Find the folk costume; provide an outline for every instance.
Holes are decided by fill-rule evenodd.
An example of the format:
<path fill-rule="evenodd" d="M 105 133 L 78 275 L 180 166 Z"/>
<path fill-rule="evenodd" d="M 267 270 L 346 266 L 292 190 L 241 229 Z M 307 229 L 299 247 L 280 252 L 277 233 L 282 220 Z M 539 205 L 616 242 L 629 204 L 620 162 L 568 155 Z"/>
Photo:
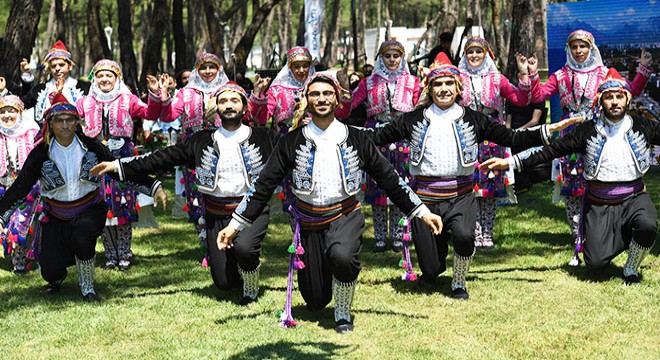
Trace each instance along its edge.
<path fill-rule="evenodd" d="M 34 76 L 29 73 L 24 73 L 21 78 L 22 82 L 22 92 L 20 96 L 25 106 L 25 109 L 34 108 L 34 119 L 37 123 L 42 124 L 44 111 L 51 106 L 49 95 L 56 91 L 56 79 L 52 78 L 47 82 L 34 85 Z M 88 94 L 91 85 L 88 81 L 78 80 L 70 76 L 65 81 L 62 93 L 69 103 L 74 104 L 84 96 Z M 68 62 L 71 67 L 75 66 L 72 56 L 63 41 L 57 40 L 45 58 L 42 66 L 47 68 L 51 60 L 56 59 L 62 59 Z"/>
<path fill-rule="evenodd" d="M 434 213 L 442 217 L 444 225 L 442 234 L 435 237 L 419 219 L 412 220 L 415 248 L 422 273 L 420 282 L 429 283 L 446 270 L 446 259 L 448 252 L 448 241 L 453 238 L 454 254 L 452 288 L 454 298 L 467 299 L 466 275 L 475 252 L 475 229 L 478 206 L 473 189 L 473 177 L 475 165 L 478 161 L 478 147 L 484 141 L 491 141 L 504 146 L 534 146 L 548 143 L 550 135 L 545 125 L 532 129 L 514 131 L 489 119 L 487 115 L 461 106 L 456 103 L 444 110 L 434 104 L 428 105 L 425 100 L 418 108 L 386 126 L 370 133 L 376 145 L 406 139 L 410 142 L 410 172 L 412 177 L 411 186 L 415 192 Z M 437 77 L 453 77 L 459 93 L 461 88 L 461 75 L 457 67 L 453 66 L 444 53 L 440 53 L 427 78 L 427 86 L 422 98 L 430 100 L 430 85 Z"/>
<path fill-rule="evenodd" d="M 304 86 L 305 80 L 301 81 L 297 80 L 293 73 L 292 68 L 294 62 L 306 62 L 310 64 L 306 79 L 315 73 L 314 60 L 308 49 L 304 47 L 293 47 L 287 53 L 287 63 L 272 81 L 267 91 L 258 95 L 252 92 L 250 96 L 248 110 L 245 117 L 261 125 L 266 125 L 269 120 L 273 129 L 280 134 L 286 134 L 294 125 L 294 116 L 298 108 Z M 283 201 L 283 211 L 288 213 L 288 208 L 293 202 L 292 186 L 290 176 L 287 176 L 281 185 L 282 189 L 278 197 Z M 342 105 L 336 111 L 338 117 L 347 117 L 350 113 L 350 99 L 337 96 Z"/>
<path fill-rule="evenodd" d="M 171 122 L 180 117 L 182 139 L 186 139 L 209 125 L 218 126 L 220 125 L 215 109 L 215 104 L 212 100 L 215 93 L 229 81 L 225 73 L 220 59 L 217 55 L 209 53 L 202 53 L 197 59 L 186 86 L 178 90 L 174 98 L 164 102 L 161 118 L 162 122 Z M 187 201 L 182 210 L 188 213 L 189 221 L 194 223 L 200 236 L 200 242 L 202 246 L 206 246 L 206 237 L 203 231 L 204 227 L 204 197 L 195 184 L 196 178 L 195 170 L 187 168 L 182 168 L 183 176 L 181 180 L 185 188 L 184 196 Z M 205 81 L 198 73 L 205 63 L 211 63 L 217 66 L 218 72 L 215 78 L 209 82 Z"/>
<path fill-rule="evenodd" d="M 405 49 L 400 42 L 393 40 L 387 40 L 381 44 L 373 73 L 360 81 L 353 93 L 352 109 L 366 103 L 367 120 L 364 127 L 371 128 L 376 128 L 384 126 L 406 113 L 412 111 L 418 102 L 421 91 L 419 79 L 415 76 L 411 75 L 405 60 Z M 369 178 L 367 182 L 365 201 L 372 205 L 373 212 L 374 234 L 376 242 L 374 251 L 384 251 L 389 241 L 395 251 L 403 251 L 403 229 L 397 224 L 404 215 L 401 210 L 392 205 L 385 193 L 378 188 L 374 179 Z M 384 144 L 378 147 L 382 155 L 389 160 L 403 179 L 408 177 L 409 150 L 407 141 L 400 141 L 389 144 Z M 386 66 L 382 57 L 387 50 L 397 50 L 401 56 L 400 66 L 394 70 L 389 70 Z"/>
<path fill-rule="evenodd" d="M 591 33 L 583 30 L 576 30 L 569 35 L 566 48 L 566 64 L 550 76 L 547 82 L 541 85 L 539 79 L 538 73 L 529 75 L 532 82 L 532 102 L 543 102 L 553 95 L 558 94 L 563 112 L 562 119 L 581 116 L 589 119 L 593 118 L 592 107 L 596 98 L 599 84 L 605 79 L 608 69 L 603 63 L 600 52 Z M 579 236 L 581 199 L 583 198 L 586 183 L 582 174 L 584 170 L 584 161 L 580 154 L 568 154 L 553 163 L 552 178 L 555 183 L 555 189 L 553 201 L 558 202 L 562 199 L 566 206 L 566 216 L 573 235 L 575 246 L 575 253 L 569 265 L 576 266 L 580 263 L 579 257 L 584 239 Z M 640 63 L 634 80 L 628 83 L 632 96 L 638 96 L 642 91 L 653 69 Z M 590 45 L 589 57 L 581 63 L 574 59 L 570 49 L 571 41 L 581 40 Z M 560 133 L 560 137 L 568 133 L 571 126 Z"/>
<path fill-rule="evenodd" d="M 295 222 L 293 243 L 290 247 L 289 281 L 285 308 L 281 315 L 282 326 L 288 327 L 296 325 L 291 314 L 291 297 L 294 268 L 298 270 L 298 282 L 301 293 L 309 309 L 315 311 L 321 310 L 334 298 L 335 319 L 338 331 L 351 322 L 350 311 L 360 266 L 358 257 L 361 247 L 361 236 L 365 227 L 361 206 L 355 195 L 360 191 L 365 171 L 378 181 L 379 186 L 386 190 L 395 204 L 411 217 L 422 216 L 428 213 L 427 208 L 397 174 L 387 160 L 381 156 L 374 145 L 363 131 L 345 125 L 335 119 L 325 130 L 319 129 L 313 121 L 286 134 L 281 138 L 257 180 L 252 186 L 234 212 L 230 226 L 239 231 L 255 223 L 269 200 L 273 191 L 288 172 L 292 170 L 294 202 L 291 209 Z M 328 75 L 318 74 L 308 79 L 308 83 L 318 77 L 329 83 L 334 81 Z"/>
<path fill-rule="evenodd" d="M 205 129 L 198 132 L 173 146 L 136 158 L 120 159 L 118 165 L 120 179 L 131 179 L 143 173 L 153 173 L 179 165 L 183 165 L 195 170 L 195 183 L 204 197 L 205 227 L 206 234 L 213 240 L 208 242 L 208 261 L 214 283 L 220 289 L 227 290 L 242 286 L 243 291 L 242 305 L 256 300 L 258 293 L 261 243 L 266 233 L 269 220 L 269 208 L 265 207 L 257 216 L 253 226 L 239 234 L 235 241 L 235 246 L 228 250 L 219 250 L 216 240 L 219 231 L 230 222 L 232 212 L 259 176 L 262 169 L 275 144 L 275 134 L 268 129 L 242 125 L 236 130 L 230 131 L 221 126 L 215 130 Z M 234 82 L 229 82 L 220 88 L 217 96 L 228 90 L 240 94 L 247 106 L 247 96 L 244 90 Z"/>
<path fill-rule="evenodd" d="M 101 71 L 109 71 L 116 75 L 116 81 L 113 89 L 108 92 L 103 92 L 95 81 L 92 85 L 89 94 L 76 102 L 78 113 L 83 120 L 83 131 L 86 136 L 103 141 L 106 146 L 116 158 L 135 155 L 135 147 L 132 140 L 134 119 L 141 118 L 152 120 L 157 119 L 161 112 L 161 104 L 160 95 L 149 92 L 148 104 L 144 104 L 136 95 L 132 94 L 123 82 L 121 69 L 117 63 L 111 60 L 104 59 L 97 62 L 92 70 L 94 76 Z M 103 187 L 104 197 L 109 206 L 106 224 L 102 237 L 106 258 L 105 268 L 119 267 L 122 271 L 130 267 L 133 254 L 131 249 L 132 235 L 132 228 L 130 223 L 137 221 L 137 200 L 135 190 L 130 186 L 117 182 L 106 176 Z"/>
<path fill-rule="evenodd" d="M 548 146 L 526 158 L 515 155 L 509 159 L 510 167 L 520 170 L 551 159 L 573 153 L 581 153 L 584 168 L 581 174 L 587 188 L 582 199 L 583 207 L 578 236 L 584 236 L 583 250 L 585 263 L 590 270 L 597 271 L 608 265 L 618 255 L 628 248 L 628 259 L 623 270 L 625 284 L 639 283 L 639 266 L 654 244 L 657 231 L 657 215 L 655 207 L 643 182 L 643 176 L 649 169 L 651 162 L 650 146 L 660 144 L 660 124 L 642 117 L 633 117 L 627 114 L 618 122 L 610 121 L 603 112 L 596 112 L 595 119 L 577 126 L 563 137 L 554 141 Z M 625 93 L 627 101 L 626 110 L 630 102 L 632 88 L 612 67 L 598 89 L 596 97 L 599 105 L 603 93 L 612 91 Z"/>
<path fill-rule="evenodd" d="M 12 95 L 8 95 L 0 98 L 0 109 L 7 108 L 13 108 L 17 113 L 17 120 L 12 126 L 6 126 L 0 121 L 0 197 L 13 184 L 30 152 L 35 146 L 39 128 L 38 124 L 31 119 L 23 117 L 23 104 L 19 97 Z M 11 256 L 14 272 L 18 274 L 25 273 L 29 268 L 29 261 L 34 259 L 36 253 L 30 248 L 28 243 L 37 208 L 39 203 L 39 187 L 36 183 L 26 198 L 24 206 L 20 207 L 11 215 L 6 227 L 8 231 L 2 235 L 2 243 L 4 247 L 5 256 Z"/>
<path fill-rule="evenodd" d="M 530 85 L 528 78 L 520 81 L 519 88 L 511 84 L 507 78 L 498 71 L 494 61 L 494 56 L 488 42 L 480 37 L 473 37 L 466 41 L 464 54 L 459 63 L 458 67 L 461 72 L 461 81 L 463 85 L 461 96 L 460 105 L 482 113 L 488 116 L 490 120 L 502 125 L 506 123 L 506 100 L 517 106 L 528 105 Z M 479 208 L 475 232 L 475 243 L 476 247 L 493 248 L 493 232 L 496 216 L 496 205 L 498 201 L 506 203 L 517 203 L 513 188 L 514 176 L 513 171 L 505 172 L 500 172 L 496 175 L 489 171 L 476 169 L 474 190 L 478 200 Z M 479 163 L 491 157 L 505 157 L 510 155 L 510 149 L 489 141 L 485 141 L 479 144 Z M 476 68 L 470 65 L 467 58 L 467 51 L 472 48 L 481 48 L 484 54 L 484 59 L 481 65 Z"/>
<path fill-rule="evenodd" d="M 82 294 L 85 300 L 90 301 L 97 299 L 94 287 L 94 271 L 96 238 L 102 233 L 106 218 L 107 206 L 99 189 L 102 185 L 102 179 L 90 175 L 90 169 L 101 161 L 109 161 L 114 159 L 113 155 L 101 142 L 88 137 L 78 130 L 69 146 L 62 146 L 49 132 L 50 122 L 63 114 L 78 116 L 78 110 L 58 92 L 51 101 L 52 105 L 44 114 L 45 121 L 43 130 L 44 140 L 34 148 L 25 161 L 19 175 L 0 201 L 0 221 L 3 226 L 8 223 L 13 212 L 28 195 L 38 180 L 41 185 L 40 190 L 44 205 L 39 216 L 39 229 L 35 229 L 35 237 L 39 235 L 40 249 L 39 261 L 42 277 L 48 282 L 46 293 L 56 293 L 68 274 L 66 268 L 75 264 L 78 270 L 79 282 Z M 148 194 L 153 194 L 161 183 L 142 176 L 138 189 Z"/>

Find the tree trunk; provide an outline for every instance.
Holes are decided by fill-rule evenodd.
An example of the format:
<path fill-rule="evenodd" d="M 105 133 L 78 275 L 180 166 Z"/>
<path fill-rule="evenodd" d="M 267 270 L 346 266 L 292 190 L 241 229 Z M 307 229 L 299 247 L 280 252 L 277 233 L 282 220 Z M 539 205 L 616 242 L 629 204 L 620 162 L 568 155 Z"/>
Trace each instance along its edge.
<path fill-rule="evenodd" d="M 340 0 L 334 0 L 332 6 L 332 18 L 325 17 L 330 20 L 325 22 L 329 23 L 328 24 L 328 29 L 326 37 L 326 44 L 324 49 L 324 53 L 320 62 L 328 68 L 333 65 L 337 62 L 336 46 L 338 42 L 339 29 L 338 25 L 339 17 L 339 10 Z"/>
<path fill-rule="evenodd" d="M 168 14 L 167 0 L 154 0 L 153 12 L 151 18 L 144 47 L 145 51 L 140 79 L 140 84 L 145 87 L 146 81 L 146 77 L 148 74 L 153 75 L 159 73 L 159 65 L 162 59 L 162 47 L 164 30 L 167 25 Z"/>
<path fill-rule="evenodd" d="M 506 49 L 504 41 L 504 35 L 502 30 L 502 26 L 500 14 L 499 0 L 490 0 L 491 2 L 492 18 L 494 44 L 493 45 L 496 57 L 501 60 L 501 69 L 506 68 L 506 60 L 508 60 L 508 54 L 505 53 Z"/>
<path fill-rule="evenodd" d="M 266 0 L 259 9 L 252 9 L 252 21 L 241 38 L 238 44 L 234 50 L 235 58 L 235 64 L 230 64 L 232 65 L 225 70 L 229 73 L 233 71 L 233 67 L 236 66 L 238 70 L 242 70 L 246 68 L 246 63 L 247 57 L 253 45 L 255 36 L 275 5 L 276 5 L 283 0 Z"/>
<path fill-rule="evenodd" d="M 263 28 L 261 45 L 262 49 L 262 60 L 260 65 L 262 69 L 267 69 L 273 57 L 274 49 L 271 35 L 274 16 L 276 12 L 271 12 L 268 16 L 268 20 Z"/>
<path fill-rule="evenodd" d="M 392 38 L 391 29 L 392 25 L 392 21 L 390 16 L 389 5 L 389 4 L 391 0 L 385 0 L 385 3 L 383 7 L 385 12 L 385 40 L 391 40 Z"/>
<path fill-rule="evenodd" d="M 280 60 L 283 55 L 288 49 L 292 47 L 292 27 L 290 22 L 292 17 L 291 0 L 284 0 L 284 3 L 277 7 L 277 15 L 276 15 L 279 20 L 278 25 L 278 33 L 279 43 L 278 56 Z M 273 65 L 272 61 L 267 64 L 266 69 Z M 274 60 L 274 57 L 271 59 Z"/>
<path fill-rule="evenodd" d="M 112 54 L 108 45 L 108 41 L 104 32 L 103 26 L 101 25 L 100 10 L 100 0 L 88 0 L 88 17 L 87 19 L 88 35 L 87 39 L 90 52 L 90 59 L 92 63 L 94 63 L 102 59 L 112 59 Z"/>
<path fill-rule="evenodd" d="M 359 10 L 360 16 L 360 21 L 358 24 L 358 28 L 357 32 L 359 41 L 358 42 L 358 48 L 359 53 L 358 58 L 364 63 L 369 63 L 370 61 L 366 55 L 366 48 L 364 35 L 367 27 L 367 19 L 366 15 L 367 5 L 368 0 L 360 0 Z M 357 68 L 354 70 L 358 70 Z"/>
<path fill-rule="evenodd" d="M 359 67 L 358 40 L 360 37 L 358 34 L 357 13 L 356 15 L 357 7 L 356 0 L 351 0 L 351 27 L 352 41 L 353 49 L 352 47 L 353 55 L 353 67 L 354 71 L 357 71 Z"/>
<path fill-rule="evenodd" d="M 215 13 L 215 7 L 212 0 L 202 0 L 203 2 L 204 12 L 206 17 L 207 29 L 212 52 L 220 57 L 224 64 L 224 28 L 220 25 L 220 21 Z"/>
<path fill-rule="evenodd" d="M 120 51 L 120 60 L 125 81 L 128 84 L 132 84 L 140 93 L 140 87 L 138 81 L 138 67 L 133 45 L 133 31 L 132 26 L 134 15 L 134 5 L 133 0 L 117 0 L 118 12 L 118 36 Z"/>
<path fill-rule="evenodd" d="M 305 44 L 305 10 L 304 3 L 303 1 L 303 6 L 301 6 L 299 17 L 299 21 L 298 25 L 296 41 L 296 46 L 304 46 Z M 283 53 L 284 55 L 287 50 L 289 49 L 285 49 Z M 283 54 L 282 57 L 284 56 Z"/>
<path fill-rule="evenodd" d="M 415 45 L 415 49 L 417 49 L 421 46 L 421 42 L 430 38 L 430 35 L 440 21 L 440 20 L 444 18 L 444 13 L 441 11 L 439 11 L 436 16 L 436 17 L 431 20 L 427 22 L 427 29 L 420 38 Z M 407 61 L 409 61 L 416 55 L 412 53 L 408 54 Z M 434 59 L 429 59 L 428 62 L 429 63 L 433 62 Z"/>
<path fill-rule="evenodd" d="M 173 0 L 172 9 L 172 29 L 174 44 L 174 50 L 176 54 L 174 68 L 176 73 L 177 73 L 191 66 L 186 61 L 188 60 L 186 46 L 186 34 L 184 30 L 183 15 L 183 0 Z"/>
<path fill-rule="evenodd" d="M 7 86 L 11 89 L 16 89 L 20 83 L 20 72 L 19 65 L 22 58 L 29 58 L 37 35 L 37 30 L 43 4 L 43 0 L 14 0 L 10 9 L 5 30 L 4 35 L 0 40 L 0 71 L 6 76 Z"/>
<path fill-rule="evenodd" d="M 505 74 L 508 79 L 515 81 L 518 72 L 515 59 L 515 53 L 519 52 L 523 54 L 532 54 L 535 49 L 534 12 L 533 0 L 513 0 L 513 10 L 511 16 L 512 21 L 511 36 L 508 58 L 508 65 Z"/>
<path fill-rule="evenodd" d="M 384 0 L 377 0 L 377 8 L 376 12 L 377 16 L 376 26 L 375 47 L 376 51 L 377 51 L 380 45 L 381 40 L 380 37 L 380 28 L 383 26 L 382 21 L 382 1 Z"/>

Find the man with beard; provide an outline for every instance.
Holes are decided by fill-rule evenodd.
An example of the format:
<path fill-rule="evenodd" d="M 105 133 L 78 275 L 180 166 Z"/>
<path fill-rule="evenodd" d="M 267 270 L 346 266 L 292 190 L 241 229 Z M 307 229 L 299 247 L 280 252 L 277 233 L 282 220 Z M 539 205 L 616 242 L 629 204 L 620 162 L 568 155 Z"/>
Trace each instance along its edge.
<path fill-rule="evenodd" d="M 582 153 L 584 160 L 584 171 L 579 171 L 588 183 L 588 189 L 585 197 L 581 228 L 585 236 L 584 259 L 588 269 L 597 272 L 610 264 L 611 260 L 628 248 L 628 258 L 623 270 L 624 283 L 628 285 L 640 282 L 639 268 L 643 259 L 650 251 L 654 244 L 657 231 L 657 215 L 655 207 L 642 180 L 651 163 L 650 145 L 660 145 L 660 123 L 641 117 L 633 117 L 626 113 L 631 99 L 630 86 L 612 67 L 599 87 L 595 105 L 601 113 L 594 121 L 582 124 L 569 132 L 565 137 L 553 141 L 550 145 L 526 158 L 515 155 L 507 159 L 493 158 L 481 164 L 481 168 L 498 169 L 512 168 L 519 171 L 567 154 Z"/>
<path fill-rule="evenodd" d="M 478 160 L 478 145 L 486 140 L 505 146 L 539 146 L 549 141 L 550 132 L 557 131 L 576 120 L 566 120 L 560 124 L 544 125 L 536 128 L 514 131 L 489 119 L 486 115 L 458 105 L 462 87 L 459 69 L 451 63 L 445 53 L 439 53 L 426 79 L 427 85 L 416 110 L 405 114 L 399 119 L 373 131 L 372 138 L 376 144 L 384 144 L 405 139 L 410 140 L 410 172 L 413 177 L 411 187 L 432 212 L 442 217 L 446 227 L 442 235 L 433 235 L 419 219 L 412 220 L 415 248 L 421 270 L 420 285 L 434 281 L 437 276 L 446 270 L 446 258 L 448 254 L 448 240 L 453 238 L 454 258 L 453 265 L 452 298 L 463 300 L 469 299 L 466 284 L 466 276 L 475 253 L 474 236 L 478 207 L 473 190 L 478 188 L 473 182 L 474 167 Z M 495 171 L 489 175 L 495 176 L 499 173 Z M 518 61 L 527 61 L 520 56 Z"/>
<path fill-rule="evenodd" d="M 126 158 L 100 164 L 91 170 L 94 175 L 115 171 L 119 173 L 120 180 L 131 179 L 144 173 L 153 173 L 184 165 L 191 169 L 195 169 L 195 182 L 205 201 L 205 229 L 210 239 L 215 239 L 219 231 L 230 223 L 232 213 L 259 175 L 276 141 L 274 133 L 267 128 L 252 128 L 242 124 L 242 119 L 247 107 L 247 96 L 244 90 L 237 84 L 231 81 L 219 88 L 215 95 L 218 113 L 222 121 L 222 126 L 214 130 L 209 129 L 200 131 L 173 146 L 140 157 Z M 220 290 L 228 290 L 243 286 L 243 297 L 238 304 L 246 305 L 256 300 L 259 288 L 258 283 L 259 276 L 261 243 L 265 235 L 269 220 L 269 209 L 266 205 L 256 216 L 254 226 L 240 234 L 234 247 L 230 249 L 221 249 L 215 241 L 208 241 L 209 264 L 214 283 Z"/>
<path fill-rule="evenodd" d="M 364 132 L 335 120 L 334 114 L 341 94 L 332 76 L 326 73 L 318 73 L 308 78 L 299 109 L 308 111 L 312 117 L 308 124 L 297 128 L 284 135 L 273 152 L 260 175 L 235 211 L 231 223 L 217 235 L 218 246 L 237 247 L 244 232 L 250 232 L 254 226 L 259 226 L 259 217 L 276 187 L 288 172 L 292 171 L 294 203 L 290 208 L 295 223 L 293 242 L 289 249 L 290 254 L 289 277 L 286 306 L 281 315 L 282 326 L 291 327 L 297 325 L 291 314 L 291 303 L 293 270 L 297 268 L 299 288 L 309 310 L 320 311 L 334 298 L 336 331 L 342 333 L 353 330 L 350 311 L 360 266 L 359 255 L 365 223 L 360 204 L 355 195 L 360 191 L 363 180 L 363 171 L 367 172 L 400 208 L 410 217 L 419 217 L 437 233 L 443 226 L 439 216 L 431 214 L 428 209 L 403 181 L 391 165 L 380 153 Z M 296 115 L 304 116 L 302 111 Z"/>
<path fill-rule="evenodd" d="M 50 107 L 50 103 L 49 94 L 57 91 L 56 85 L 56 81 L 60 79 L 64 79 L 64 85 L 61 92 L 64 96 L 71 104 L 75 104 L 77 100 L 88 94 L 90 87 L 90 82 L 78 80 L 70 76 L 71 71 L 75 65 L 71 55 L 66 46 L 62 41 L 58 40 L 53 46 L 44 59 L 43 64 L 50 72 L 50 80 L 44 83 L 34 85 L 35 80 L 26 58 L 21 63 L 22 79 L 22 92 L 20 96 L 25 105 L 26 109 L 34 107 L 34 120 L 42 124 L 44 111 Z"/>

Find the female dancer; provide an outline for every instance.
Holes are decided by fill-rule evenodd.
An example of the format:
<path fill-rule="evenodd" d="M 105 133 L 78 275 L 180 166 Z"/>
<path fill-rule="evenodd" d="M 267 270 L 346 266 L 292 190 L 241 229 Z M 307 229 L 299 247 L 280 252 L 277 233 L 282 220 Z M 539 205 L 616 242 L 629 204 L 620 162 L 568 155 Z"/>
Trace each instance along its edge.
<path fill-rule="evenodd" d="M 405 52 L 403 45 L 396 40 L 388 40 L 381 44 L 373 73 L 369 76 L 361 80 L 358 86 L 353 92 L 352 110 L 366 102 L 367 121 L 366 127 L 381 127 L 394 120 L 406 112 L 412 111 L 417 103 L 421 92 L 420 83 L 418 78 L 410 74 L 407 64 L 404 58 Z M 388 237 L 394 251 L 399 252 L 403 251 L 403 229 L 397 224 L 404 215 L 397 207 L 391 205 L 385 193 L 379 189 L 373 179 L 368 179 L 365 200 L 372 205 L 373 211 L 374 235 L 376 241 L 374 251 L 378 252 L 386 250 Z M 389 159 L 403 179 L 408 178 L 408 142 L 397 142 L 386 146 L 378 147 L 382 154 Z"/>
<path fill-rule="evenodd" d="M 132 139 L 134 118 L 153 120 L 157 119 L 161 112 L 160 88 L 157 79 L 152 76 L 147 76 L 149 92 L 148 105 L 143 103 L 138 96 L 131 93 L 124 83 L 120 66 L 112 60 L 103 59 L 97 62 L 91 71 L 93 77 L 89 95 L 77 100 L 76 106 L 84 124 L 83 133 L 89 137 L 102 140 L 116 158 L 135 155 L 135 149 Z M 120 183 L 106 177 L 103 189 L 109 207 L 106 224 L 102 237 L 107 260 L 105 264 L 106 268 L 118 267 L 121 271 L 130 268 L 133 255 L 131 250 L 132 230 L 130 223 L 137 220 L 136 199 L 133 187 L 125 183 Z"/>
<path fill-rule="evenodd" d="M 527 75 L 527 67 L 524 56 L 517 56 L 520 89 L 510 83 L 508 79 L 498 71 L 494 62 L 494 56 L 488 43 L 484 38 L 474 37 L 467 40 L 464 49 L 464 53 L 459 63 L 458 67 L 461 72 L 461 80 L 463 85 L 461 99 L 459 104 L 485 114 L 499 124 L 506 124 L 506 100 L 517 106 L 524 106 L 528 104 L 529 90 L 530 83 Z M 512 185 L 514 181 L 513 172 L 478 170 L 475 171 L 475 194 L 478 198 L 479 208 L 475 233 L 475 247 L 493 248 L 493 231 L 496 215 L 496 205 L 497 199 L 514 204 L 516 200 Z M 510 149 L 486 141 L 479 146 L 479 163 L 493 156 L 504 158 L 506 153 L 510 153 Z"/>

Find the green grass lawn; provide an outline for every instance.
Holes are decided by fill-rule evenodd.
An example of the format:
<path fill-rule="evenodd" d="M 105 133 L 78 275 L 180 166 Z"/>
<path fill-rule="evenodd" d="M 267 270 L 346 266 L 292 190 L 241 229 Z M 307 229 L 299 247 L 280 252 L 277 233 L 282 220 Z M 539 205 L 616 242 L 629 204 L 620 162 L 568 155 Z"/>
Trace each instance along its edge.
<path fill-rule="evenodd" d="M 623 287 L 620 275 L 626 256 L 619 256 L 605 275 L 591 278 L 583 265 L 575 269 L 567 265 L 573 250 L 563 208 L 551 203 L 552 185 L 546 182 L 519 197 L 519 205 L 498 208 L 498 218 L 494 251 L 478 252 L 467 280 L 471 298 L 464 302 L 449 299 L 451 269 L 429 288 L 420 289 L 416 284 L 400 281 L 401 269 L 396 268 L 399 257 L 392 252 L 374 254 L 370 250 L 374 242 L 370 221 L 365 235 L 362 265 L 353 308 L 355 332 L 344 335 L 335 334 L 332 307 L 318 313 L 307 312 L 299 292 L 294 293 L 294 317 L 301 323 L 297 329 L 280 329 L 275 313 L 284 306 L 290 235 L 287 218 L 280 214 L 273 216 L 264 246 L 260 299 L 247 307 L 238 307 L 239 291 L 221 292 L 214 287 L 208 270 L 200 267 L 201 253 L 191 225 L 157 210 L 160 229 L 137 230 L 134 235 L 135 266 L 126 272 L 102 270 L 103 250 L 100 241 L 97 246 L 97 291 L 104 301 L 95 305 L 81 302 L 75 267 L 69 268 L 69 275 L 60 293 L 49 297 L 40 292 L 45 283 L 37 272 L 23 277 L 13 276 L 9 259 L 0 260 L 0 359 L 107 359 L 130 358 L 220 359 L 229 358 L 252 359 L 443 359 L 448 358 L 505 359 L 514 358 L 657 359 L 660 354 L 660 261 L 658 244 L 642 266 L 644 280 L 640 286 Z M 654 168 L 645 180 L 657 207 L 659 203 L 660 171 Z"/>

